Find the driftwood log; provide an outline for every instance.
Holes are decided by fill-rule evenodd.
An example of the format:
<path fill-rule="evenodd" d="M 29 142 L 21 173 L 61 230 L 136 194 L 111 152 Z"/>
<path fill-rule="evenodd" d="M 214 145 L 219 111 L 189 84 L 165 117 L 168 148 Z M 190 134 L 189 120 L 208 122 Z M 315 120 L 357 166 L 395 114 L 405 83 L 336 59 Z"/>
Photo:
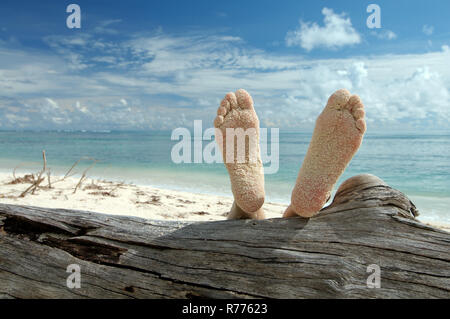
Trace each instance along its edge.
<path fill-rule="evenodd" d="M 393 189 L 374 176 L 364 175 L 351 178 L 342 184 L 332 204 L 310 219 L 297 218 L 262 220 L 238 220 L 211 222 L 185 222 L 148 220 L 139 218 L 107 215 L 89 212 L 6 205 L 0 204 L 0 298 L 267 298 L 450 298 L 450 233 L 424 225 L 413 218 L 417 215 L 416 208 L 405 195 Z M 73 264 L 80 266 L 81 288 L 67 288 L 68 266 Z M 375 274 L 374 265 L 380 267 L 379 288 L 368 285 L 368 277 Z"/>

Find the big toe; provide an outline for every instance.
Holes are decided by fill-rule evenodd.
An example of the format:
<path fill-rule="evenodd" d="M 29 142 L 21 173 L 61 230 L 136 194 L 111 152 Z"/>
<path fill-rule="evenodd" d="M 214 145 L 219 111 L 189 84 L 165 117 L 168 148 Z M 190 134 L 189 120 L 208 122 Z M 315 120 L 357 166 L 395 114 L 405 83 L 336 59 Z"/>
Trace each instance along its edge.
<path fill-rule="evenodd" d="M 351 97 L 351 96 L 350 92 L 346 89 L 340 89 L 333 93 L 328 100 L 327 105 L 329 107 L 335 108 L 337 109 L 341 109 L 346 106 L 349 101 Z"/>
<path fill-rule="evenodd" d="M 237 101 L 238 106 L 243 109 L 248 109 L 253 108 L 253 100 L 249 93 L 246 90 L 242 89 L 238 89 L 235 94 Z"/>

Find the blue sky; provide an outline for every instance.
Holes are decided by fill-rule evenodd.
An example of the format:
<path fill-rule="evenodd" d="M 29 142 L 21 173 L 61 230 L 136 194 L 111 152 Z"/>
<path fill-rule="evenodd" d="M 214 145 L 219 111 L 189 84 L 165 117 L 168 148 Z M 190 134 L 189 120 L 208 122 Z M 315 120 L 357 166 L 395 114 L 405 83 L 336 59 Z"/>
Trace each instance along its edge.
<path fill-rule="evenodd" d="M 263 126 L 309 130 L 330 94 L 335 90 L 344 87 L 361 96 L 366 106 L 369 129 L 386 131 L 450 129 L 450 28 L 446 13 L 450 12 L 450 1 L 220 1 L 4 1 L 0 5 L 0 129 L 171 129 L 181 126 L 191 126 L 196 118 L 204 120 L 204 126 L 211 126 L 218 103 L 225 93 L 243 87 L 252 94 Z M 68 29 L 66 25 L 66 8 L 72 2 L 82 7 L 81 29 Z M 369 15 L 365 8 L 375 2 L 381 9 L 381 29 L 369 29 L 365 23 Z"/>

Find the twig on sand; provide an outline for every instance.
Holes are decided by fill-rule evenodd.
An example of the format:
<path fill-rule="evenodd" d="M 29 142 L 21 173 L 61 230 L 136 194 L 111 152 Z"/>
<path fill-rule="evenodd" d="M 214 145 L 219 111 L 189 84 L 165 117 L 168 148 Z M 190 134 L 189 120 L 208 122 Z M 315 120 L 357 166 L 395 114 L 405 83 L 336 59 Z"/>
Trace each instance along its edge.
<path fill-rule="evenodd" d="M 81 185 L 83 181 L 86 177 L 86 173 L 99 161 L 97 160 L 92 160 L 94 161 L 83 173 L 79 181 L 74 190 L 73 194 L 75 194 L 77 190 Z"/>
<path fill-rule="evenodd" d="M 20 163 L 14 168 L 13 173 L 14 182 L 16 180 L 17 180 L 16 174 L 16 170 L 21 166 L 24 164 Z"/>
<path fill-rule="evenodd" d="M 47 173 L 48 181 L 48 188 L 50 189 L 52 188 L 51 179 L 51 170 L 49 169 Z"/>
<path fill-rule="evenodd" d="M 45 150 L 42 151 L 43 157 L 43 169 L 38 173 L 36 180 L 32 174 L 33 178 L 33 182 L 32 185 L 25 190 L 19 197 L 25 197 L 26 194 L 31 191 L 31 194 L 34 194 L 36 190 L 45 178 L 43 177 L 42 176 L 47 169 L 47 163 L 46 159 Z"/>
<path fill-rule="evenodd" d="M 8 185 L 21 184 L 29 183 L 33 183 L 34 179 L 34 174 L 27 174 L 22 177 L 17 177 L 13 180 L 7 183 Z"/>
<path fill-rule="evenodd" d="M 45 180 L 45 179 L 46 178 L 41 176 L 46 172 L 47 168 L 47 162 L 46 157 L 45 150 L 42 151 L 43 159 L 43 168 L 39 174 L 36 182 L 34 188 L 33 188 L 31 193 L 34 194 L 36 190 L 39 186 L 41 182 Z"/>
<path fill-rule="evenodd" d="M 90 157 L 82 157 L 78 159 L 71 167 L 62 178 L 53 182 L 53 185 L 60 182 L 64 181 L 67 178 L 72 176 L 76 174 L 76 172 L 72 172 L 77 165 L 83 160 L 90 160 L 96 162 L 98 162 L 99 161 L 95 159 Z"/>
<path fill-rule="evenodd" d="M 50 190 L 55 184 L 63 181 L 75 174 L 74 170 L 77 165 L 83 160 L 89 160 L 93 162 L 87 169 L 85 169 L 73 192 L 75 194 L 77 190 L 81 185 L 86 178 L 88 171 L 99 161 L 95 159 L 88 157 L 82 157 L 77 160 L 66 173 L 63 177 L 57 180 L 51 181 L 51 170 L 47 166 L 47 162 L 45 150 L 42 151 L 43 161 L 43 165 L 42 170 L 37 173 L 33 174 L 29 174 L 22 177 L 17 177 L 16 172 L 17 168 L 21 166 L 22 164 L 17 165 L 13 170 L 13 174 L 14 180 L 9 183 L 10 184 L 30 183 L 31 185 L 18 196 L 22 198 L 25 197 L 28 193 L 35 194 L 36 190 L 40 188 L 44 188 L 41 183 L 46 179 L 48 180 L 48 185 L 45 187 Z M 113 191 L 122 185 L 124 183 L 120 183 Z"/>
<path fill-rule="evenodd" d="M 66 173 L 64 176 L 61 180 L 63 180 L 67 178 L 68 177 L 72 176 L 74 174 L 70 175 L 70 174 L 75 167 L 79 164 L 79 162 L 83 160 L 83 157 L 79 158 L 81 159 L 78 159 Z"/>
<path fill-rule="evenodd" d="M 107 188 L 102 186 L 94 183 L 93 179 L 90 185 L 85 186 L 83 190 L 97 190 L 93 192 L 88 193 L 91 195 L 99 195 L 111 197 L 115 197 L 119 196 L 115 193 L 118 189 L 124 185 L 125 185 L 125 182 L 119 182 L 114 185 L 111 186 L 115 186 L 109 190 L 105 189 Z M 112 182 L 107 182 L 109 184 L 114 183 Z M 104 180 L 103 183 L 107 183 Z"/>
<path fill-rule="evenodd" d="M 117 183 L 115 187 L 109 192 L 112 193 L 114 192 L 122 186 L 124 185 L 124 182 L 121 182 Z"/>

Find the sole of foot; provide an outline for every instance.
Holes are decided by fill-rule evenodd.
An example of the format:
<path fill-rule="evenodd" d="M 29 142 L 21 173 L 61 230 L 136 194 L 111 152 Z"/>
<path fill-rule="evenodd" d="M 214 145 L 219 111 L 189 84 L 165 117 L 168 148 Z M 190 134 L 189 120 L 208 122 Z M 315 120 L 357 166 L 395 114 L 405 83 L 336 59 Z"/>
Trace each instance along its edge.
<path fill-rule="evenodd" d="M 242 211 L 248 214 L 248 218 L 255 218 L 255 212 L 258 212 L 262 206 L 265 198 L 264 185 L 264 176 L 263 167 L 260 156 L 259 141 L 259 120 L 255 111 L 252 98 L 245 90 L 240 89 L 233 93 L 228 93 L 222 101 L 217 111 L 217 115 L 214 121 L 214 125 L 216 129 L 216 141 L 219 147 L 222 151 L 224 162 L 230 177 L 232 191 L 236 203 Z M 263 218 L 259 212 L 257 220 Z M 232 213 L 230 218 L 235 218 Z"/>
<path fill-rule="evenodd" d="M 333 188 L 338 179 L 342 174 L 361 144 L 366 128 L 364 107 L 358 95 L 351 95 L 345 88 L 337 91 L 330 97 L 326 106 L 317 119 L 313 135 L 306 155 L 301 167 L 291 198 L 291 204 L 282 217 L 290 217 L 294 216 L 311 217 L 317 213 L 329 199 Z"/>

